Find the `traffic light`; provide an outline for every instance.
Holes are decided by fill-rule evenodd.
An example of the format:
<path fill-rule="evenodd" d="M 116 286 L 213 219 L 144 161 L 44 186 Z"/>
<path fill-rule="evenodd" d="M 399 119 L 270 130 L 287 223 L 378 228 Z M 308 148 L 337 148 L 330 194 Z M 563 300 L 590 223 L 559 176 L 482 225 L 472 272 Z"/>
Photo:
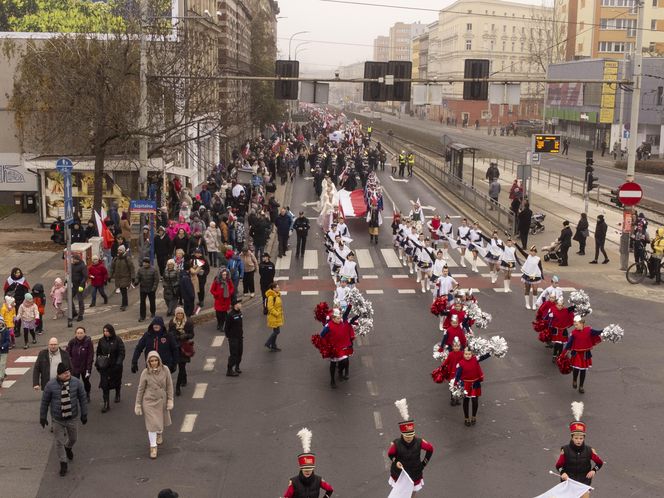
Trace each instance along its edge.
<path fill-rule="evenodd" d="M 620 201 L 618 196 L 619 190 L 620 189 L 612 189 L 611 191 L 611 195 L 610 202 L 614 204 L 615 206 L 619 208 L 623 208 L 623 204 Z"/>
<path fill-rule="evenodd" d="M 363 85 L 363 101 L 370 102 L 383 102 L 387 101 L 387 88 L 384 83 L 372 82 L 365 82 Z M 387 68 L 388 64 L 385 62 L 378 62 L 366 61 L 364 67 L 364 79 L 373 79 L 384 78 L 387 73 Z"/>
<path fill-rule="evenodd" d="M 298 81 L 280 81 L 276 80 L 274 87 L 274 95 L 276 99 L 285 100 L 298 100 Z M 275 63 L 275 76 L 294 78 L 299 78 L 299 61 L 287 60 L 277 60 Z"/>
<path fill-rule="evenodd" d="M 392 101 L 400 101 L 409 102 L 411 97 L 411 81 L 406 82 L 396 82 L 392 85 L 387 85 L 387 100 Z M 387 75 L 391 75 L 396 79 L 412 79 L 412 61 L 389 61 L 387 64 Z"/>
<path fill-rule="evenodd" d="M 489 76 L 490 61 L 486 59 L 466 59 L 464 69 L 464 78 L 480 79 L 481 78 L 488 78 Z M 466 82 L 465 80 L 463 90 L 463 100 L 482 100 L 486 101 L 488 98 L 488 81 L 480 81 Z"/>
<path fill-rule="evenodd" d="M 598 181 L 598 177 L 593 176 L 594 169 L 592 166 L 592 159 L 587 158 L 586 161 L 585 175 L 586 181 L 586 189 L 589 193 L 593 189 L 598 187 L 598 183 L 594 183 Z"/>

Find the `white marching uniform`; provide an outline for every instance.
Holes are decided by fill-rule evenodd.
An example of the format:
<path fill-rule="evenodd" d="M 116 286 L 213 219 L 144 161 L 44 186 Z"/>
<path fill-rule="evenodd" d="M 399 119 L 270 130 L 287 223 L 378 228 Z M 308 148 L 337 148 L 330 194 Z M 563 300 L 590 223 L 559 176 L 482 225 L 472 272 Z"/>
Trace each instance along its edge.
<path fill-rule="evenodd" d="M 347 306 L 347 295 L 351 289 L 349 287 L 337 286 L 334 295 L 334 302 L 339 303 L 339 306 L 345 309 Z"/>
<path fill-rule="evenodd" d="M 358 282 L 359 278 L 356 261 L 352 261 L 345 259 L 339 271 L 339 276 L 348 280 L 349 285 L 353 285 Z"/>
<path fill-rule="evenodd" d="M 449 296 L 458 284 L 458 282 L 452 277 L 448 275 L 438 277 L 433 292 L 434 301 L 438 297 Z"/>

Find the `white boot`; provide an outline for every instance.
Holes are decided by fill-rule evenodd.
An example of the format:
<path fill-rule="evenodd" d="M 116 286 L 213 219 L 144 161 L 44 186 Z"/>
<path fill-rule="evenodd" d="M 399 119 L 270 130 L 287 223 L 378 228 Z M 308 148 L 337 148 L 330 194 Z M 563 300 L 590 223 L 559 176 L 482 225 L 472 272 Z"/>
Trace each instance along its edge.
<path fill-rule="evenodd" d="M 505 279 L 504 282 L 504 292 L 506 293 L 510 293 L 512 292 L 510 288 L 510 281 L 509 279 Z"/>
<path fill-rule="evenodd" d="M 460 262 L 461 266 L 465 268 L 466 267 L 465 256 L 463 253 L 461 256 L 461 258 Z"/>
<path fill-rule="evenodd" d="M 431 280 L 430 279 L 427 275 L 425 278 L 425 282 L 426 290 L 429 291 L 430 289 Z"/>
<path fill-rule="evenodd" d="M 489 274 L 491 274 L 491 280 L 492 284 L 495 284 L 497 280 L 497 273 L 493 271 Z"/>
<path fill-rule="evenodd" d="M 439 326 L 439 330 L 442 331 L 444 330 L 443 323 L 444 325 L 444 317 L 440 317 Z"/>
<path fill-rule="evenodd" d="M 421 272 L 418 270 L 417 269 L 417 274 L 416 281 L 417 283 L 421 282 L 422 278 L 421 276 Z"/>
<path fill-rule="evenodd" d="M 409 262 L 408 265 L 409 269 L 409 273 L 412 274 L 414 273 L 413 267 L 413 263 L 411 262 Z"/>
<path fill-rule="evenodd" d="M 472 271 L 477 273 L 478 271 L 477 264 L 477 260 L 473 260 L 472 263 Z"/>
<path fill-rule="evenodd" d="M 536 306 L 536 297 L 535 295 L 531 295 L 532 301 L 532 308 L 533 310 L 537 309 Z"/>
<path fill-rule="evenodd" d="M 526 309 L 530 310 L 531 309 L 530 302 L 530 296 L 528 295 L 526 295 L 524 296 L 525 300 L 525 305 Z"/>
<path fill-rule="evenodd" d="M 426 285 L 424 280 L 422 280 L 421 283 L 421 292 L 424 293 L 426 292 L 425 288 L 425 284 Z"/>
<path fill-rule="evenodd" d="M 443 259 L 446 261 L 448 261 L 449 257 L 448 252 L 449 251 L 445 248 L 442 249 L 443 253 Z"/>

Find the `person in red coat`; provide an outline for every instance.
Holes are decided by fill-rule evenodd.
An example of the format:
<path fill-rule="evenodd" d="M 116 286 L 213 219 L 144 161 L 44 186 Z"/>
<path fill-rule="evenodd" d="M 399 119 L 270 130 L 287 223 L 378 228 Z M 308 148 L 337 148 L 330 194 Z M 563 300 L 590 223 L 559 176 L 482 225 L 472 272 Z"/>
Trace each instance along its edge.
<path fill-rule="evenodd" d="M 553 362 L 555 363 L 557 357 L 562 352 L 563 346 L 568 340 L 568 328 L 574 324 L 574 307 L 565 307 L 564 302 L 562 298 L 558 298 L 556 302 L 556 306 L 551 308 L 550 313 L 550 318 L 551 340 L 554 346 L 553 349 Z"/>
<path fill-rule="evenodd" d="M 457 340 L 459 341 L 462 349 L 466 347 L 467 343 L 465 332 L 461 327 L 458 315 L 454 314 L 451 317 L 450 325 L 445 329 L 441 343 L 441 347 L 452 350 L 453 343 Z"/>
<path fill-rule="evenodd" d="M 104 304 L 108 304 L 108 298 L 105 291 L 105 285 L 109 278 L 108 271 L 103 262 L 96 255 L 92 257 L 92 263 L 88 269 L 88 274 L 92 287 L 92 294 L 90 307 L 95 307 L 97 294 L 98 292 L 104 300 Z"/>
<path fill-rule="evenodd" d="M 593 329 L 585 324 L 585 318 L 578 315 L 574 317 L 574 328 L 571 333 L 567 342 L 564 346 L 563 350 L 561 354 L 565 354 L 571 350 L 571 363 L 573 371 L 573 389 L 577 389 L 577 379 L 579 380 L 578 389 L 579 393 L 584 393 L 584 385 L 587 369 L 592 368 L 592 356 L 591 349 L 601 341 L 601 329 Z"/>
<path fill-rule="evenodd" d="M 457 365 L 462 358 L 463 360 L 464 353 L 459 337 L 455 337 L 452 344 L 452 349 L 442 364 L 443 374 L 443 381 L 450 381 L 455 375 Z M 450 405 L 453 406 L 461 404 L 460 400 L 451 394 L 450 397 Z"/>
<path fill-rule="evenodd" d="M 465 420 L 465 426 L 475 425 L 478 408 L 478 399 L 481 395 L 481 383 L 484 379 L 483 372 L 479 363 L 491 356 L 488 353 L 479 357 L 475 356 L 468 347 L 464 351 L 463 357 L 458 363 L 456 368 L 455 383 L 458 384 L 463 383 L 464 391 L 463 408 Z M 469 418 L 469 404 L 472 399 L 472 416 Z"/>
<path fill-rule="evenodd" d="M 466 314 L 463 308 L 463 301 L 456 297 L 454 301 L 444 313 L 445 317 L 443 324 L 443 329 L 446 329 L 451 326 L 451 320 L 455 315 L 459 324 L 463 324 L 466 318 Z"/>
<path fill-rule="evenodd" d="M 349 360 L 353 353 L 353 342 L 355 338 L 355 334 L 352 324 L 347 320 L 351 309 L 350 304 L 342 315 L 341 310 L 337 308 L 333 310 L 331 320 L 326 323 L 319 335 L 333 348 L 334 356 L 330 358 L 330 376 L 331 380 L 330 384 L 332 388 L 336 388 L 335 375 L 335 371 L 338 370 L 339 380 L 348 380 L 349 376 Z"/>
<path fill-rule="evenodd" d="M 228 270 L 225 268 L 220 269 L 211 286 L 210 291 L 214 298 L 214 306 L 217 323 L 217 330 L 224 330 L 225 321 L 229 310 L 230 310 L 234 291 L 234 287 Z"/>
<path fill-rule="evenodd" d="M 556 294 L 552 293 L 548 295 L 548 299 L 543 302 L 538 309 L 536 313 L 536 320 L 545 320 L 549 317 L 549 313 L 556 305 Z"/>

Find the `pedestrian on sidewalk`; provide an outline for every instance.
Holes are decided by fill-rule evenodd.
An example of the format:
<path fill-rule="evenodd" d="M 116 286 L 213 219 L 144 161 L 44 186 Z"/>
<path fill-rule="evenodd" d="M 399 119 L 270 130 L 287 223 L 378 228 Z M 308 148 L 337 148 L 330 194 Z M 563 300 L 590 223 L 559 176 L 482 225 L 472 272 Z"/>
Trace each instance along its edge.
<path fill-rule="evenodd" d="M 33 389 L 36 391 L 41 389 L 43 391 L 49 380 L 56 378 L 58 364 L 63 363 L 69 369 L 71 366 L 71 361 L 67 351 L 59 347 L 58 339 L 54 337 L 49 339 L 47 348 L 40 351 L 37 357 L 33 371 Z"/>
<path fill-rule="evenodd" d="M 11 338 L 10 331 L 3 319 L 0 319 L 0 388 L 5 378 L 6 365 L 8 354 L 11 344 Z"/>
<path fill-rule="evenodd" d="M 156 292 L 159 282 L 159 275 L 158 270 L 151 265 L 149 257 L 143 257 L 142 266 L 138 271 L 136 275 L 136 281 L 135 285 L 139 287 L 140 297 L 139 322 L 143 322 L 146 317 L 146 298 L 149 300 L 150 314 L 153 319 L 156 313 Z"/>
<path fill-rule="evenodd" d="M 167 308 L 167 317 L 172 316 L 178 303 L 180 294 L 179 289 L 180 273 L 176 267 L 175 261 L 172 259 L 168 259 L 162 278 L 163 295 Z"/>
<path fill-rule="evenodd" d="M 57 376 L 47 383 L 43 391 L 40 409 L 40 425 L 44 428 L 48 425 L 47 416 L 50 409 L 53 426 L 56 449 L 60 463 L 60 476 L 64 477 L 68 470 L 68 461 L 73 460 L 74 455 L 72 449 L 78 438 L 78 429 L 76 419 L 80 417 L 80 421 L 84 426 L 87 422 L 87 403 L 84 389 L 80 381 L 71 375 L 69 366 L 61 362 L 56 369 Z"/>
<path fill-rule="evenodd" d="M 601 149 L 601 157 L 604 157 L 608 146 L 605 140 L 603 140 L 600 147 Z"/>
<path fill-rule="evenodd" d="M 15 301 L 13 297 L 9 296 L 5 296 L 3 305 L 0 309 L 0 316 L 4 322 L 9 331 L 11 344 L 9 349 L 13 349 L 15 345 L 15 324 L 16 314 Z"/>
<path fill-rule="evenodd" d="M 570 143 L 568 138 L 566 137 L 565 137 L 562 144 L 563 146 L 562 154 L 566 156 L 568 156 L 569 147 Z"/>
<path fill-rule="evenodd" d="M 167 262 L 173 253 L 172 243 L 167 234 L 164 226 L 160 226 L 157 231 L 157 235 L 155 237 L 153 242 L 155 255 L 157 260 L 157 266 L 159 270 L 159 274 L 163 276 L 164 274 Z"/>
<path fill-rule="evenodd" d="M 214 280 L 211 287 L 210 292 L 214 298 L 214 306 L 217 323 L 217 331 L 223 331 L 227 314 L 231 307 L 232 298 L 235 291 L 235 287 L 227 268 L 221 268 Z"/>
<path fill-rule="evenodd" d="M 71 281 L 70 285 L 72 286 L 72 316 L 76 316 L 79 322 L 83 320 L 85 306 L 83 294 L 88 278 L 88 271 L 86 265 L 82 260 L 80 254 L 76 253 L 72 254 L 71 269 Z M 78 301 L 78 312 L 74 303 L 74 302 L 75 297 Z"/>
<path fill-rule="evenodd" d="M 42 283 L 36 283 L 31 292 L 33 296 L 34 301 L 37 306 L 38 310 L 40 314 L 40 319 L 36 323 L 36 332 L 39 336 L 43 334 L 43 327 L 45 316 L 46 301 L 44 287 Z"/>
<path fill-rule="evenodd" d="M 96 307 L 96 301 L 97 293 L 99 293 L 104 300 L 104 304 L 108 304 L 108 298 L 105 290 L 105 286 L 109 279 L 108 271 L 103 261 L 95 254 L 92 258 L 92 263 L 88 268 L 88 274 L 92 288 L 92 293 L 90 307 Z"/>
<path fill-rule="evenodd" d="M 142 372 L 139 381 L 135 404 L 135 415 L 144 417 L 145 426 L 148 433 L 150 458 L 157 459 L 157 447 L 163 443 L 163 432 L 164 428 L 171 425 L 170 413 L 174 406 L 172 379 L 168 368 L 163 365 L 159 354 L 155 351 L 151 351 L 147 356 L 146 367 Z"/>
<path fill-rule="evenodd" d="M 575 254 L 580 255 L 585 255 L 586 240 L 589 236 L 589 225 L 586 213 L 581 213 L 579 221 L 577 224 L 575 233 L 573 239 L 579 243 L 579 251 Z"/>
<path fill-rule="evenodd" d="M 160 315 L 153 319 L 145 333 L 140 338 L 135 348 L 132 358 L 132 373 L 138 372 L 138 359 L 143 352 L 147 363 L 148 354 L 153 350 L 159 352 L 160 361 L 169 368 L 170 372 L 175 372 L 179 356 L 179 347 L 174 336 L 168 332 Z"/>
<path fill-rule="evenodd" d="M 527 245 L 532 217 L 532 210 L 530 209 L 529 202 L 525 201 L 521 207 L 521 209 L 517 216 L 517 230 L 521 243 L 521 247 L 523 248 L 527 247 Z"/>
<path fill-rule="evenodd" d="M 61 278 L 57 277 L 54 281 L 54 283 L 50 291 L 50 296 L 52 305 L 55 310 L 55 315 L 52 319 L 57 319 L 64 316 L 64 310 L 62 309 L 62 305 L 66 291 L 66 288 Z"/>
<path fill-rule="evenodd" d="M 279 286 L 277 282 L 272 282 L 266 292 L 267 322 L 268 328 L 272 329 L 272 332 L 264 346 L 272 352 L 277 352 L 282 350 L 277 347 L 277 337 L 280 333 L 280 328 L 284 323 L 284 317 L 282 300 Z"/>
<path fill-rule="evenodd" d="M 136 247 L 132 238 L 131 222 L 129 217 L 127 213 L 123 212 L 120 219 L 119 228 L 124 241 L 128 244 L 132 251 L 135 251 Z"/>
<path fill-rule="evenodd" d="M 495 180 L 499 179 L 500 175 L 500 171 L 499 170 L 496 162 L 492 161 L 491 160 L 489 167 L 486 172 L 485 177 L 490 185 L 494 180 Z"/>
<path fill-rule="evenodd" d="M 278 258 L 285 256 L 288 248 L 288 241 L 290 233 L 291 221 L 289 216 L 288 216 L 285 208 L 281 208 L 279 213 L 274 222 L 277 231 L 278 241 Z"/>
<path fill-rule="evenodd" d="M 572 232 L 569 221 L 565 220 L 563 223 L 563 228 L 557 242 L 561 243 L 560 244 L 560 249 L 561 257 L 559 262 L 559 266 L 568 266 L 568 251 L 572 244 Z"/>
<path fill-rule="evenodd" d="M 654 285 L 661 285 L 661 262 L 664 257 L 664 227 L 661 227 L 656 230 L 656 235 L 651 244 L 651 248 L 653 252 L 650 263 L 651 265 L 651 273 L 655 280 Z"/>
<path fill-rule="evenodd" d="M 113 260 L 109 277 L 109 279 L 114 279 L 116 287 L 120 290 L 122 298 L 120 311 L 125 311 L 128 305 L 128 289 L 135 277 L 135 269 L 133 261 L 126 253 L 124 245 L 118 247 L 117 255 Z"/>
<path fill-rule="evenodd" d="M 492 204 L 498 205 L 499 201 L 498 201 L 501 190 L 501 186 L 497 178 L 494 178 L 489 185 L 488 194 L 491 200 Z M 491 211 L 493 208 L 493 206 L 490 206 Z"/>
<path fill-rule="evenodd" d="M 267 315 L 266 293 L 269 287 L 273 282 L 275 277 L 276 271 L 274 263 L 271 262 L 269 253 L 264 252 L 261 258 L 261 262 L 259 265 L 259 272 L 261 293 L 263 305 L 263 312 Z"/>
<path fill-rule="evenodd" d="M 194 338 L 195 334 L 193 321 L 187 318 L 184 309 L 178 306 L 175 310 L 174 317 L 170 320 L 168 328 L 170 334 L 175 337 L 179 346 L 178 371 L 175 392 L 176 397 L 181 395 L 181 387 L 187 386 L 187 376 L 186 367 L 187 363 L 191 362 L 191 358 L 194 354 Z"/>
<path fill-rule="evenodd" d="M 245 296 L 249 294 L 252 299 L 255 295 L 255 271 L 259 265 L 255 255 L 246 245 L 242 250 L 241 256 L 244 267 L 243 286 L 243 292 Z M 236 288 L 236 296 L 238 292 Z"/>
<path fill-rule="evenodd" d="M 71 374 L 75 377 L 83 382 L 88 403 L 90 400 L 90 394 L 91 388 L 90 377 L 92 369 L 94 354 L 94 347 L 91 338 L 86 334 L 86 330 L 83 326 L 78 326 L 75 331 L 75 337 L 70 340 L 66 348 L 71 360 Z"/>
<path fill-rule="evenodd" d="M 245 272 L 243 261 L 239 253 L 239 252 L 228 250 L 226 254 L 228 261 L 227 265 L 231 280 L 232 280 L 234 290 L 233 295 L 239 291 L 239 286 L 240 280 L 244 279 L 244 270 Z"/>
<path fill-rule="evenodd" d="M 23 303 L 25 295 L 30 289 L 30 287 L 21 269 L 17 267 L 14 267 L 11 272 L 4 285 L 4 295 L 13 297 L 15 300 L 15 305 L 17 309 Z"/>
<path fill-rule="evenodd" d="M 103 401 L 102 414 L 110 410 L 110 390 L 115 389 L 115 403 L 119 403 L 121 399 L 121 390 L 122 382 L 123 364 L 125 357 L 125 346 L 123 340 L 117 336 L 114 328 L 110 323 L 103 326 L 103 336 L 99 341 L 97 345 L 95 365 L 100 375 L 100 379 L 99 388 L 102 389 Z"/>
<path fill-rule="evenodd" d="M 18 311 L 16 317 L 16 322 L 21 324 L 21 328 L 24 336 L 24 349 L 28 349 L 29 334 L 32 336 L 32 344 L 36 344 L 36 324 L 40 317 L 38 308 L 34 301 L 31 293 L 26 293 L 24 297 L 25 299 L 23 303 L 18 307 Z"/>
<path fill-rule="evenodd" d="M 221 233 L 215 222 L 211 221 L 209 225 L 204 234 L 204 240 L 207 247 L 208 254 L 210 259 L 210 265 L 216 268 L 219 264 L 219 249 L 221 242 Z"/>
<path fill-rule="evenodd" d="M 242 359 L 243 349 L 243 315 L 241 309 L 241 301 L 236 299 L 233 303 L 232 308 L 226 318 L 224 329 L 225 336 L 228 340 L 229 348 L 229 355 L 227 367 L 227 376 L 235 377 L 242 373 L 240 369 L 240 364 Z"/>
<path fill-rule="evenodd" d="M 594 234 L 595 244 L 595 255 L 594 259 L 589 264 L 597 264 L 600 251 L 601 251 L 604 257 L 603 265 L 609 263 L 609 259 L 606 252 L 604 247 L 605 243 L 608 226 L 604 219 L 604 215 L 601 214 L 597 216 L 597 220 Z"/>
<path fill-rule="evenodd" d="M 179 288 L 180 296 L 187 317 L 191 317 L 195 312 L 195 303 L 199 285 L 198 274 L 198 267 L 187 262 L 180 274 Z"/>

